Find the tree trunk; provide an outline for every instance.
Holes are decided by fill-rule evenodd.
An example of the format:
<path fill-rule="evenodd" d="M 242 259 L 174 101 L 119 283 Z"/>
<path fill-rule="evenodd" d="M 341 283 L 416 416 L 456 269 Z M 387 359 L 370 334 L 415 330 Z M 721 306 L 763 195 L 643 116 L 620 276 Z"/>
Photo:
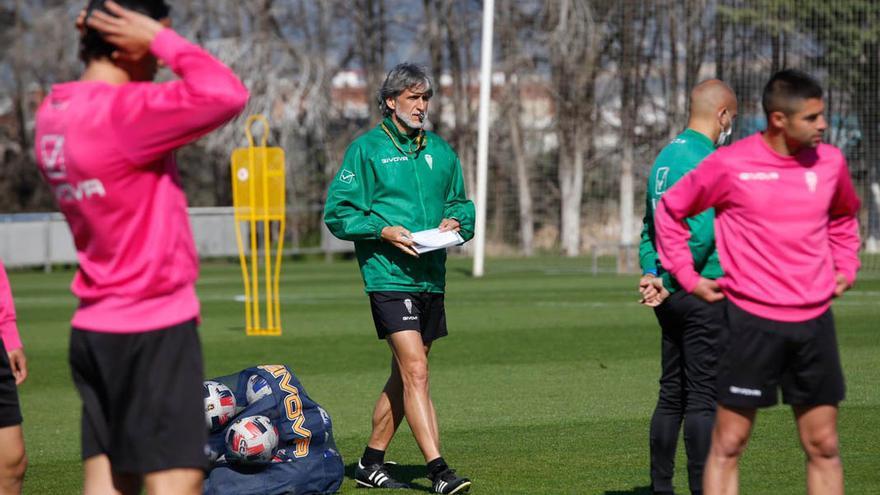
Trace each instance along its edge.
<path fill-rule="evenodd" d="M 443 106 L 441 80 L 443 73 L 443 43 L 440 25 L 441 9 L 440 0 L 423 0 L 423 6 L 426 16 L 430 62 L 431 66 L 429 70 L 434 78 L 434 96 L 431 103 L 431 122 L 434 132 L 443 135 Z"/>
<path fill-rule="evenodd" d="M 636 80 L 640 59 L 640 47 L 636 45 L 636 34 L 633 28 L 633 7 L 626 3 L 622 4 L 621 52 L 621 58 L 619 62 L 621 81 L 621 116 L 620 145 L 622 150 L 620 184 L 620 234 L 618 254 L 618 273 L 628 273 L 633 271 L 633 258 L 630 254 L 633 245 L 634 235 L 633 224 L 634 220 L 633 151 L 635 144 L 635 116 L 638 109 L 635 91 Z"/>
<path fill-rule="evenodd" d="M 534 219 L 533 204 L 529 179 L 529 168 L 523 143 L 520 116 L 520 108 L 517 104 L 508 114 L 508 121 L 512 151 L 516 172 L 517 195 L 520 227 L 520 244 L 522 253 L 527 256 L 534 255 Z"/>
<path fill-rule="evenodd" d="M 567 256 L 572 257 L 577 256 L 580 251 L 580 236 L 581 208 L 583 195 L 584 173 L 584 146 L 576 131 L 571 133 L 570 139 L 560 139 L 560 150 L 569 149 L 568 153 L 560 152 L 559 176 L 561 199 L 561 241 L 563 253 Z"/>

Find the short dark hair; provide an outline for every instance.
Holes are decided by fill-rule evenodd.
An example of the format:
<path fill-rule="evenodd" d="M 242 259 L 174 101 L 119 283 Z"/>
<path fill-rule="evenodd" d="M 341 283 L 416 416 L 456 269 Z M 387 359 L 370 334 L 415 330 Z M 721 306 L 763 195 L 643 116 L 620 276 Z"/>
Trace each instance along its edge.
<path fill-rule="evenodd" d="M 378 103 L 383 116 L 387 117 L 394 112 L 386 105 L 386 98 L 395 98 L 408 89 L 413 87 L 424 86 L 429 99 L 433 94 L 433 83 L 425 68 L 411 63 L 404 62 L 394 67 L 387 75 L 382 85 L 377 94 Z"/>
<path fill-rule="evenodd" d="M 768 118 L 772 112 L 782 112 L 788 115 L 796 111 L 796 104 L 797 100 L 818 99 L 823 98 L 823 90 L 821 86 L 813 77 L 802 71 L 794 69 L 785 69 L 774 74 L 763 89 L 762 104 L 765 114 Z"/>
<path fill-rule="evenodd" d="M 85 32 L 80 41 L 80 59 L 85 63 L 98 59 L 110 56 L 118 47 L 104 40 L 100 33 L 92 29 L 86 28 Z M 144 14 L 158 20 L 169 17 L 170 7 L 164 0 L 114 0 L 123 7 Z M 104 7 L 104 1 L 91 0 L 86 9 L 107 11 Z"/>

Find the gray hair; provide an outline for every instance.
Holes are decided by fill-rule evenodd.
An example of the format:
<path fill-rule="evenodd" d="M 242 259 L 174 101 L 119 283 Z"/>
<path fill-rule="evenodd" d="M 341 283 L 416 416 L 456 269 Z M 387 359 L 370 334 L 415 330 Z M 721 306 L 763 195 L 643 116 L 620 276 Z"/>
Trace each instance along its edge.
<path fill-rule="evenodd" d="M 395 98 L 407 89 L 417 87 L 424 87 L 429 99 L 433 94 L 433 82 L 425 68 L 408 62 L 404 62 L 394 67 L 387 75 L 381 87 L 377 93 L 379 107 L 384 117 L 390 116 L 394 111 L 386 105 L 386 98 Z"/>

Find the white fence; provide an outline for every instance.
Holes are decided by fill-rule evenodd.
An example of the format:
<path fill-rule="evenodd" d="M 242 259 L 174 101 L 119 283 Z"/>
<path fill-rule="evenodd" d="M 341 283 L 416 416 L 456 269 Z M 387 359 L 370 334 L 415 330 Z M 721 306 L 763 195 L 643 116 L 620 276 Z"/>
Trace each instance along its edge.
<path fill-rule="evenodd" d="M 43 266 L 48 270 L 55 264 L 75 264 L 77 260 L 72 236 L 61 213 L 28 213 L 20 214 L 0 215 L 0 259 L 9 267 Z M 189 208 L 189 214 L 196 247 L 201 258 L 238 256 L 232 207 L 214 207 L 212 208 Z M 322 232 L 320 247 L 304 247 L 287 243 L 290 247 L 284 251 L 288 254 L 353 252 L 353 243 L 337 240 L 324 228 Z"/>

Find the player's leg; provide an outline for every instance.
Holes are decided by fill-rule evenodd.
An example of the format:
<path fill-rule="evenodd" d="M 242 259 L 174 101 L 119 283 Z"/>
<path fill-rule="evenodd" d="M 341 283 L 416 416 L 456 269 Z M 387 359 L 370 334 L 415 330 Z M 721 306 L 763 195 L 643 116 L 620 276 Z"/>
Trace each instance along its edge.
<path fill-rule="evenodd" d="M 403 401 L 403 386 L 400 375 L 400 371 L 396 361 L 392 356 L 391 363 L 391 373 L 375 405 L 372 420 L 372 429 L 371 436 L 363 455 L 359 460 L 355 475 L 356 484 L 363 487 L 388 489 L 397 488 L 408 488 L 407 484 L 399 482 L 392 477 L 385 462 L 384 455 L 404 416 Z"/>
<path fill-rule="evenodd" d="M 0 494 L 20 494 L 27 465 L 22 428 L 20 424 L 0 427 L 0 472 Z"/>
<path fill-rule="evenodd" d="M 97 494 L 105 493 L 108 482 L 125 493 L 134 480 L 146 482 L 147 493 L 201 493 L 202 469 L 208 464 L 204 451 L 206 439 L 202 393 L 203 371 L 201 353 L 195 319 L 171 327 L 134 334 L 111 334 L 74 330 L 71 337 L 71 363 L 74 379 L 83 401 L 83 456 L 86 473 L 85 485 Z"/>
<path fill-rule="evenodd" d="M 106 402 L 100 399 L 108 394 L 102 385 L 99 361 L 92 348 L 92 337 L 89 332 L 74 329 L 71 334 L 69 346 L 69 358 L 73 380 L 82 401 L 81 424 L 81 450 L 83 462 L 83 495 L 118 495 L 140 493 L 141 481 L 139 476 L 114 475 L 107 453 L 109 448 L 109 425 L 104 411 Z"/>
<path fill-rule="evenodd" d="M 384 458 L 386 450 L 405 415 L 404 408 L 404 387 L 399 363 L 392 350 L 391 372 L 377 400 L 373 411 L 371 436 L 355 471 L 355 480 L 359 486 L 374 488 L 408 488 L 408 486 L 393 479 Z M 378 338 L 388 341 L 390 333 L 402 331 L 418 332 L 418 312 L 413 303 L 414 295 L 403 292 L 380 292 L 369 293 L 372 314 Z"/>
<path fill-rule="evenodd" d="M 654 310 L 661 328 L 661 370 L 659 396 L 651 419 L 649 436 L 651 488 L 654 494 L 673 494 L 674 464 L 679 433 L 684 411 L 684 378 L 682 344 L 682 320 L 679 315 L 678 303 L 684 294 L 676 292 Z"/>
<path fill-rule="evenodd" d="M 139 347 L 136 362 L 132 363 L 133 377 L 140 382 L 139 377 L 149 376 L 154 389 L 133 396 L 112 442 L 119 452 L 124 449 L 120 444 L 125 437 L 138 439 L 138 444 L 131 447 L 140 451 L 138 455 L 125 458 L 131 469 L 143 473 L 147 495 L 201 495 L 204 475 L 202 470 L 208 465 L 204 450 L 207 441 L 202 394 L 204 377 L 202 356 L 196 321 L 192 320 L 172 327 L 145 334 Z M 135 431 L 146 424 L 156 433 L 148 438 L 136 436 Z"/>
<path fill-rule="evenodd" d="M 199 469 L 187 468 L 176 468 L 149 473 L 144 476 L 144 482 L 147 494 L 152 495 L 201 495 L 204 475 L 203 471 Z"/>
<path fill-rule="evenodd" d="M 396 360 L 392 356 L 391 363 L 391 373 L 375 405 L 372 420 L 372 431 L 367 447 L 385 452 L 404 417 L 403 402 L 403 385 L 401 380 L 399 367 Z"/>
<path fill-rule="evenodd" d="M 717 303 L 713 304 L 707 303 L 689 294 L 686 298 L 687 305 L 683 337 L 683 346 L 685 377 L 685 390 L 684 441 L 686 450 L 689 486 L 692 494 L 696 495 L 702 493 L 702 482 L 705 463 L 710 448 L 716 408 L 716 379 L 718 363 L 719 341 L 723 332 L 723 304 Z"/>
<path fill-rule="evenodd" d="M 738 462 L 748 442 L 758 408 L 773 406 L 778 402 L 777 390 L 781 377 L 786 354 L 786 341 L 780 329 L 780 323 L 758 317 L 745 311 L 728 301 L 723 304 L 724 315 L 723 342 L 717 371 L 716 386 L 718 404 L 712 436 L 712 441 L 703 476 L 704 495 L 738 494 Z"/>
<path fill-rule="evenodd" d="M 392 356 L 391 363 L 391 373 L 374 407 L 371 436 L 367 446 L 382 451 L 386 450 L 404 417 L 403 398 L 403 387 L 400 375 L 400 371 L 396 359 Z M 436 437 L 439 438 L 439 431 L 437 425 L 435 410 L 431 401 L 432 425 Z M 430 351 L 430 343 L 424 347 L 427 356 Z"/>
<path fill-rule="evenodd" d="M 400 371 L 401 379 L 403 386 L 404 408 L 405 416 L 415 439 L 427 462 L 440 457 L 439 447 L 439 440 L 436 435 L 435 417 L 429 393 L 428 361 L 420 331 L 399 331 L 389 335 L 388 340 Z"/>
<path fill-rule="evenodd" d="M 435 437 L 437 444 L 437 450 L 440 451 L 441 449 L 440 435 L 438 422 L 436 412 L 430 392 L 430 383 L 429 385 L 429 391 L 428 398 L 429 402 L 430 420 L 431 428 L 432 426 L 433 436 Z M 424 346 L 425 356 L 427 357 L 429 356 L 431 347 L 431 343 L 429 343 Z"/>
<path fill-rule="evenodd" d="M 431 294 L 425 293 L 418 296 L 421 317 L 421 336 L 424 347 L 424 352 L 426 359 L 434 341 L 447 335 L 447 330 L 445 310 L 445 296 L 441 294 Z M 457 474 L 446 462 L 443 457 L 430 458 L 426 457 L 427 476 L 432 482 L 432 492 L 447 495 L 465 493 L 470 489 L 471 482 L 468 478 Z M 435 408 L 430 393 L 430 385 L 428 385 L 428 400 L 429 422 L 432 430 L 437 452 L 441 451 L 438 422 Z"/>
<path fill-rule="evenodd" d="M 738 495 L 738 462 L 747 445 L 756 416 L 756 409 L 738 409 L 728 408 L 719 404 L 717 410 L 715 423 L 712 434 L 712 442 L 706 463 L 703 478 L 703 490 L 705 495 Z"/>
<path fill-rule="evenodd" d="M 141 477 L 137 475 L 113 473 L 109 459 L 106 455 L 102 454 L 85 459 L 83 463 L 84 474 L 83 495 L 136 495 L 140 493 L 142 482 Z"/>
<path fill-rule="evenodd" d="M 799 323 L 791 330 L 790 353 L 786 360 L 790 363 L 781 383 L 784 402 L 792 406 L 797 422 L 800 440 L 806 456 L 807 484 L 809 494 L 843 494 L 843 470 L 840 457 L 837 425 L 838 405 L 845 397 L 845 383 L 839 355 L 832 311 L 828 311 L 815 319 Z"/>
<path fill-rule="evenodd" d="M 22 419 L 18 396 L 16 383 L 3 342 L 0 339 L 0 495 L 20 493 L 27 465 L 27 461 L 21 424 Z"/>
<path fill-rule="evenodd" d="M 793 407 L 797 423 L 801 443 L 806 456 L 807 483 L 808 495 L 836 495 L 843 494 L 843 469 L 840 457 L 837 427 L 837 418 L 838 410 L 836 406 L 828 405 L 818 406 L 797 406 Z"/>

